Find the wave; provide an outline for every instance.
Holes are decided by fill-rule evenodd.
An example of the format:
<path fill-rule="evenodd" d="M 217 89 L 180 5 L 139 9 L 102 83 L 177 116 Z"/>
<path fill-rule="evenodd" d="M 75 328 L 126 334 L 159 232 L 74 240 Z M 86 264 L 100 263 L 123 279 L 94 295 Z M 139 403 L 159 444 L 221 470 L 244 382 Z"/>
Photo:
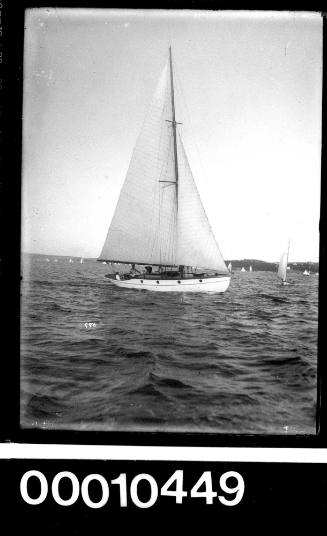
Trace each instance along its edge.
<path fill-rule="evenodd" d="M 100 265 L 90 263 L 80 274 L 67 263 L 44 263 L 35 263 L 30 272 L 35 279 L 24 280 L 21 321 L 21 364 L 22 413 L 30 421 L 47 417 L 56 426 L 93 427 L 106 426 L 110 429 L 135 429 L 164 430 L 172 427 L 177 430 L 196 430 L 269 432 L 282 433 L 285 421 L 300 423 L 297 428 L 310 433 L 316 429 L 311 402 L 315 400 L 317 380 L 317 282 L 307 280 L 283 290 L 276 285 L 275 275 L 252 273 L 250 282 L 235 273 L 229 289 L 224 295 L 166 296 L 132 291 L 124 292 L 104 281 Z M 95 322 L 91 329 L 85 329 L 84 322 Z"/>
<path fill-rule="evenodd" d="M 62 414 L 63 406 L 63 402 L 58 400 L 53 397 L 45 395 L 32 395 L 28 402 L 26 406 L 27 412 L 37 418 L 48 417 L 46 416 L 58 417 Z"/>
<path fill-rule="evenodd" d="M 47 307 L 51 312 L 51 310 L 56 311 L 60 311 L 64 312 L 69 313 L 73 310 L 72 309 L 65 306 L 63 306 L 55 302 L 51 302 Z"/>
<path fill-rule="evenodd" d="M 258 296 L 263 298 L 268 299 L 275 303 L 289 303 L 289 300 L 286 296 L 286 298 L 278 296 L 263 293 L 259 293 Z"/>
<path fill-rule="evenodd" d="M 154 398 L 158 400 L 166 401 L 167 397 L 158 389 L 151 382 L 147 382 L 147 383 L 133 389 L 129 390 L 127 394 L 130 396 L 135 395 L 143 397 L 149 397 Z"/>
<path fill-rule="evenodd" d="M 157 385 L 161 387 L 168 387 L 168 388 L 181 390 L 186 389 L 191 389 L 192 387 L 188 384 L 176 379 L 168 377 L 160 377 L 160 376 L 156 374 L 151 372 L 150 374 L 149 372 L 149 379 Z"/>

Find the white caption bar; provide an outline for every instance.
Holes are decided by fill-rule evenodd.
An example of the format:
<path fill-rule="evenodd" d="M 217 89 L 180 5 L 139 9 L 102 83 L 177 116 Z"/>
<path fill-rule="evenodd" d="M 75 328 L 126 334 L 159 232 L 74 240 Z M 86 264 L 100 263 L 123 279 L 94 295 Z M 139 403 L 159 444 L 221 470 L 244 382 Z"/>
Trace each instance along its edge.
<path fill-rule="evenodd" d="M 138 446 L 129 446 L 79 445 L 20 444 L 8 443 L 0 445 L 0 459 L 62 459 L 115 460 L 196 461 L 261 462 L 302 463 L 327 463 L 327 449 L 299 448 L 264 448 L 194 447 Z"/>

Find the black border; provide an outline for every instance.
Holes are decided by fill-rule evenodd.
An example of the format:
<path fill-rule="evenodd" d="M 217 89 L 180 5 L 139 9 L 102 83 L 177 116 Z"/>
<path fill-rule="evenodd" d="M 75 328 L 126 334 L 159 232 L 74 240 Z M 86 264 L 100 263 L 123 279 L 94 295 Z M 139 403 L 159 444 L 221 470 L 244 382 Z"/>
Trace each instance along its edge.
<path fill-rule="evenodd" d="M 62 7 L 152 9 L 187 9 L 281 11 L 296 11 L 321 12 L 323 17 L 323 58 L 327 58 L 327 22 L 321 6 L 310 6 L 300 9 L 292 3 L 281 6 L 275 4 L 263 9 L 261 5 L 243 6 L 227 6 L 225 2 L 191 0 L 187 2 L 172 0 L 147 4 L 143 2 L 135 4 L 128 2 L 119 5 L 102 1 L 73 1 L 57 0 L 53 2 L 24 0 L 17 5 L 13 0 L 0 0 L 2 35 L 0 39 L 0 52 L 2 52 L 1 75 L 3 87 L 0 93 L 0 164 L 1 242 L 0 246 L 1 310 L 0 406 L 2 410 L 1 420 L 0 441 L 21 443 L 138 445 L 248 447 L 311 447 L 327 447 L 327 397 L 325 348 L 326 338 L 323 322 L 326 308 L 323 298 L 326 293 L 326 216 L 324 210 L 326 203 L 326 183 L 321 179 L 320 250 L 318 358 L 317 435 L 220 434 L 206 433 L 136 432 L 109 432 L 21 429 L 19 425 L 20 385 L 20 349 L 19 345 L 20 317 L 20 247 L 21 225 L 20 209 L 21 199 L 21 173 L 23 60 L 24 22 L 25 9 L 33 7 Z M 321 177 L 325 176 L 327 170 L 326 159 L 326 116 L 322 113 L 322 144 Z M 323 75 L 323 112 L 326 112 L 326 69 L 324 64 Z"/>

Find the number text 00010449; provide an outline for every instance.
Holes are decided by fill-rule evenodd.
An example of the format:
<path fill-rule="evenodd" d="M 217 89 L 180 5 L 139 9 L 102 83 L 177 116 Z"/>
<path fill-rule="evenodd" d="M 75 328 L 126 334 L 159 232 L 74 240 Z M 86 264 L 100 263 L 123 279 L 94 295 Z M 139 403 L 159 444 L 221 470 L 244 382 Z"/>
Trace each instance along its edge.
<path fill-rule="evenodd" d="M 145 473 L 138 474 L 128 484 L 127 473 L 121 473 L 117 478 L 110 480 L 110 485 L 119 492 L 119 507 L 127 507 L 130 500 L 138 508 L 149 508 L 157 502 L 159 497 L 173 497 L 176 504 L 181 504 L 188 495 L 191 499 L 204 500 L 206 504 L 221 504 L 225 506 L 234 506 L 240 503 L 244 494 L 245 486 L 243 478 L 238 472 L 228 471 L 213 479 L 210 471 L 204 471 L 194 484 L 190 491 L 184 490 L 184 475 L 183 470 L 176 470 L 166 482 L 159 488 L 157 481 L 152 475 Z M 74 473 L 67 471 L 63 471 L 56 474 L 51 483 L 51 492 L 49 493 L 49 486 L 46 476 L 41 472 L 34 469 L 23 474 L 20 484 L 20 490 L 23 500 L 30 505 L 39 505 L 44 502 L 49 494 L 57 504 L 64 506 L 72 506 L 80 497 L 86 506 L 95 509 L 104 507 L 109 502 L 110 489 L 108 480 L 99 474 L 91 474 L 86 476 L 81 483 Z M 38 496 L 32 497 L 28 488 L 28 483 L 31 478 L 39 482 L 39 491 Z M 62 480 L 66 480 L 66 484 L 70 486 L 70 496 L 63 498 L 60 493 L 59 484 Z M 92 481 L 97 483 L 99 492 L 96 497 L 90 497 L 89 485 Z M 140 497 L 139 485 L 143 481 L 143 493 Z M 219 484 L 218 491 L 214 490 L 213 480 Z M 228 485 L 232 480 L 236 481 L 236 485 Z M 144 482 L 148 491 L 144 493 Z"/>

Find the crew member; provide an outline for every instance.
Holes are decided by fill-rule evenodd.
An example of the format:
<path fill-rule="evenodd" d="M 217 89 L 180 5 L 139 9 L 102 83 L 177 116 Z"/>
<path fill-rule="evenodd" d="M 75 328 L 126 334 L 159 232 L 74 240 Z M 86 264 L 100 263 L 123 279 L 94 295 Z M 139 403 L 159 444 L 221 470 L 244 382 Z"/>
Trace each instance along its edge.
<path fill-rule="evenodd" d="M 130 273 L 132 276 L 136 276 L 135 275 L 140 273 L 139 270 L 138 271 L 135 267 L 135 264 L 132 264 L 132 267 Z"/>

